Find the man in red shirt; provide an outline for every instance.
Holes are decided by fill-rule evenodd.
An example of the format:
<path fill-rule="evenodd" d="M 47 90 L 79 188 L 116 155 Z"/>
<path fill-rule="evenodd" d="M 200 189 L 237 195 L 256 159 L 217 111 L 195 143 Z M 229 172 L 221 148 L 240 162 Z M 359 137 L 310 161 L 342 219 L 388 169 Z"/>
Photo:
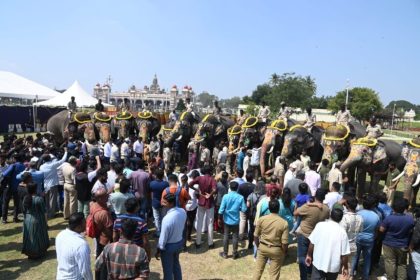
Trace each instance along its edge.
<path fill-rule="evenodd" d="M 279 184 L 278 183 L 278 178 L 274 175 L 272 175 L 270 179 L 270 183 L 265 185 L 267 197 L 269 197 L 270 196 L 273 189 L 276 188 L 280 190 L 280 195 L 282 192 L 282 190 Z"/>
<path fill-rule="evenodd" d="M 188 185 L 188 187 L 193 189 L 199 191 L 198 205 L 197 216 L 197 231 L 196 248 L 199 248 L 201 245 L 201 237 L 203 225 L 203 222 L 207 222 L 206 226 L 208 230 L 208 243 L 209 249 L 214 249 L 213 236 L 213 231 L 214 209 L 215 204 L 213 195 L 215 194 L 216 190 L 216 183 L 215 179 L 211 175 L 211 169 L 209 166 L 205 166 L 200 170 L 204 175 L 196 178 L 191 181 Z M 194 188 L 195 183 L 199 185 L 198 189 Z"/>

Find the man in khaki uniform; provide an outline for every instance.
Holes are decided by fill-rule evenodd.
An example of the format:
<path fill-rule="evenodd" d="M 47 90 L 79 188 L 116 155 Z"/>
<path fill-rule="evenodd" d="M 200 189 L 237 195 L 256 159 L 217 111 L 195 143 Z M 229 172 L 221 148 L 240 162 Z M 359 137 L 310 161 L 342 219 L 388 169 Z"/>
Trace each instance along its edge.
<path fill-rule="evenodd" d="M 345 105 L 341 105 L 339 110 L 336 115 L 336 124 L 338 125 L 340 124 L 345 126 L 348 127 L 348 124 L 351 118 L 351 115 L 349 110 L 346 110 Z"/>
<path fill-rule="evenodd" d="M 376 123 L 376 118 L 374 117 L 372 117 L 368 126 L 367 127 L 366 131 L 367 135 L 367 138 L 371 138 L 376 139 L 382 136 L 383 134 L 382 130 L 380 125 Z"/>
<path fill-rule="evenodd" d="M 71 156 L 68 161 L 68 163 L 65 163 L 62 168 L 62 173 L 64 180 L 64 200 L 63 213 L 64 219 L 68 219 L 72 213 L 77 212 L 78 201 L 77 200 L 77 194 L 75 186 L 75 176 L 76 172 L 75 167 L 77 163 L 77 157 Z"/>
<path fill-rule="evenodd" d="M 258 280 L 261 278 L 268 259 L 272 260 L 271 261 L 269 273 L 271 280 L 280 279 L 280 272 L 282 264 L 288 248 L 288 233 L 289 231 L 287 222 L 278 215 L 280 205 L 279 204 L 278 200 L 273 200 L 269 202 L 269 209 L 271 214 L 262 217 L 258 219 L 254 233 L 255 242 L 258 248 L 258 253 L 255 273 L 253 279 Z"/>

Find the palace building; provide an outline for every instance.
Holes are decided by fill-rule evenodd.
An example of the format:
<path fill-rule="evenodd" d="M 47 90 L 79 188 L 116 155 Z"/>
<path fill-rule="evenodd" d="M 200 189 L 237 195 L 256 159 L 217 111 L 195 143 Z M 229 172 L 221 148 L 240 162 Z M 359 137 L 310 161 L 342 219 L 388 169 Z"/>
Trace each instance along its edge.
<path fill-rule="evenodd" d="M 181 91 L 176 85 L 173 85 L 169 91 L 161 88 L 158 82 L 157 76 L 155 75 L 151 85 L 147 87 L 147 85 L 142 88 L 138 88 L 133 84 L 127 91 L 121 92 L 112 92 L 110 84 L 108 82 L 102 85 L 101 86 L 98 82 L 94 88 L 94 97 L 103 100 L 103 102 L 117 106 L 122 103 L 125 98 L 126 98 L 130 101 L 132 110 L 136 111 L 140 111 L 146 108 L 149 110 L 160 112 L 170 111 L 175 109 L 179 100 L 189 97 L 193 99 L 195 94 L 191 86 L 184 86 Z"/>

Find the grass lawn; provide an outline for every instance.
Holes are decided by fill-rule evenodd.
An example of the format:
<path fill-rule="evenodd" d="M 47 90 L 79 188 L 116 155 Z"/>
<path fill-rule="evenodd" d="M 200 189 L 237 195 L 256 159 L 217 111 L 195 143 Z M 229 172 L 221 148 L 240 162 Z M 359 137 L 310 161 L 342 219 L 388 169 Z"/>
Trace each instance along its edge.
<path fill-rule="evenodd" d="M 56 257 L 54 244 L 56 235 L 66 227 L 66 223 L 62 217 L 53 219 L 48 222 L 50 228 L 49 233 L 51 247 L 49 249 L 46 258 L 37 261 L 29 260 L 20 252 L 22 239 L 21 224 L 9 223 L 5 225 L 0 224 L 0 279 L 55 279 L 56 273 Z M 180 254 L 181 263 L 184 279 L 251 279 L 255 268 L 255 264 L 251 252 L 245 250 L 246 243 L 241 243 L 239 249 L 242 257 L 236 260 L 229 259 L 225 260 L 219 257 L 218 254 L 222 249 L 222 236 L 215 233 L 216 249 L 208 251 L 206 245 L 202 245 L 200 249 L 196 250 L 190 243 L 188 247 L 188 252 Z M 281 273 L 281 279 L 299 279 L 299 270 L 296 261 L 296 245 L 294 244 L 289 247 L 289 254 L 284 263 Z M 153 258 L 150 263 L 151 275 L 150 279 L 162 279 L 163 275 L 160 262 Z M 383 276 L 383 264 L 379 268 L 374 270 L 375 276 L 370 279 L 376 279 L 376 276 Z M 268 279 L 267 267 L 262 279 Z M 88 238 L 92 252 L 93 252 L 92 240 Z M 152 248 L 155 248 L 155 240 L 152 240 Z M 416 200 L 420 201 L 420 193 Z M 396 194 L 402 196 L 401 191 Z M 94 260 L 94 256 L 92 256 L 92 265 Z M 203 241 L 206 242 L 205 235 Z"/>

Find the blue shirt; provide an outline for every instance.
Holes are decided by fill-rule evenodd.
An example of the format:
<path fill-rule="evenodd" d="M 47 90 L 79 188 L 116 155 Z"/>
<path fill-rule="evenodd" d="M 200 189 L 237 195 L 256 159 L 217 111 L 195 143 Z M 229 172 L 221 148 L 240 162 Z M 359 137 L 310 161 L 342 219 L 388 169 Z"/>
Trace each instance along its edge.
<path fill-rule="evenodd" d="M 242 178 L 236 177 L 238 178 L 233 179 L 232 181 L 239 183 L 238 184 L 239 187 L 241 185 L 247 182 Z"/>
<path fill-rule="evenodd" d="M 134 214 L 122 214 L 117 216 L 117 218 L 114 223 L 113 230 L 121 232 L 122 222 L 123 219 L 129 219 L 133 220 L 137 222 L 137 227 L 133 237 L 133 242 L 139 246 L 143 246 L 143 236 L 147 234 L 148 233 L 148 229 L 147 224 L 143 219 L 138 216 Z"/>
<path fill-rule="evenodd" d="M 390 215 L 391 215 L 392 211 L 392 209 L 388 204 L 384 203 L 379 203 L 378 207 L 382 213 L 384 219 Z"/>
<path fill-rule="evenodd" d="M 366 210 L 364 209 L 357 212 L 362 218 L 363 220 L 363 229 L 357 236 L 356 242 L 369 243 L 373 243 L 374 241 L 374 237 L 380 222 L 380 218 L 379 217 L 375 212 L 371 210 Z"/>
<path fill-rule="evenodd" d="M 241 153 L 240 151 L 237 157 L 237 169 L 239 170 L 243 170 L 243 164 L 245 156 L 245 153 L 241 151 Z"/>
<path fill-rule="evenodd" d="M 187 216 L 185 210 L 181 208 L 173 207 L 167 213 L 163 218 L 161 228 L 161 232 L 158 243 L 158 248 L 161 250 L 165 250 L 167 244 L 177 243 L 183 240 L 183 232 Z"/>
<path fill-rule="evenodd" d="M 244 200 L 242 195 L 239 194 L 235 191 L 231 191 L 231 192 L 223 196 L 222 202 L 220 207 L 219 210 L 219 214 L 224 216 L 223 217 L 224 222 L 228 225 L 238 225 L 240 220 L 240 212 L 246 212 L 247 208 Z"/>
<path fill-rule="evenodd" d="M 20 162 L 16 162 L 16 163 L 9 165 L 6 170 L 3 171 L 3 177 L 10 177 L 10 185 L 11 189 L 16 190 L 20 182 L 20 180 L 16 178 L 18 174 L 24 171 L 26 169 L 25 168 L 24 164 Z"/>
<path fill-rule="evenodd" d="M 389 216 L 385 218 L 381 225 L 385 230 L 385 236 L 382 244 L 392 247 L 401 248 L 407 248 L 409 244 L 411 233 L 415 225 L 413 217 L 409 215 L 403 214 L 394 213 Z"/>
<path fill-rule="evenodd" d="M 165 189 L 165 188 L 169 187 L 169 183 L 166 181 L 158 180 L 154 180 L 150 182 L 150 187 L 149 185 L 150 190 L 152 193 L 152 207 L 156 209 L 161 207 L 161 203 L 160 203 L 162 196 L 162 194 Z"/>
<path fill-rule="evenodd" d="M 57 172 L 57 168 L 66 161 L 67 155 L 67 151 L 63 156 L 61 160 L 54 159 L 41 165 L 40 168 L 40 172 L 41 170 L 44 174 L 44 185 L 45 191 L 49 191 L 51 187 L 53 187 L 59 185 L 59 180 Z"/>
<path fill-rule="evenodd" d="M 32 177 L 32 181 L 37 184 L 37 194 L 40 195 L 44 192 L 44 173 L 35 169 L 32 169 L 28 171 L 31 173 Z M 20 172 L 16 177 L 20 182 L 21 180 L 21 176 L 22 176 L 24 172 Z"/>
<path fill-rule="evenodd" d="M 298 194 L 295 199 L 295 201 L 297 205 L 297 207 L 300 207 L 305 204 L 309 201 L 310 197 L 308 194 Z"/>

